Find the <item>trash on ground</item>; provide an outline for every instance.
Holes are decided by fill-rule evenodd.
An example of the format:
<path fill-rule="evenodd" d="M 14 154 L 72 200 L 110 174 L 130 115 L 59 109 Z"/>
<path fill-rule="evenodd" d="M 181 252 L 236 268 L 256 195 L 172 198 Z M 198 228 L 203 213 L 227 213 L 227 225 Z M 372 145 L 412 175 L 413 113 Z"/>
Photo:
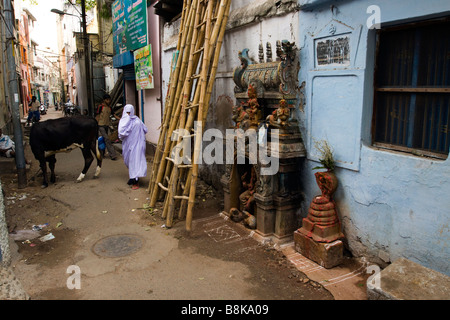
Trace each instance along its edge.
<path fill-rule="evenodd" d="M 56 228 L 59 228 L 62 224 L 62 222 L 58 222 L 56 225 Z"/>
<path fill-rule="evenodd" d="M 49 223 L 44 223 L 46 224 L 37 225 L 33 225 L 32 228 L 33 231 L 39 231 L 41 230 L 49 225 Z"/>
<path fill-rule="evenodd" d="M 13 233 L 11 233 L 9 234 L 11 238 L 15 241 L 22 241 L 32 239 L 34 239 L 42 235 L 37 231 L 33 230 L 20 230 Z"/>
<path fill-rule="evenodd" d="M 38 239 L 41 241 L 44 242 L 54 239 L 56 237 L 51 233 L 48 234 Z"/>

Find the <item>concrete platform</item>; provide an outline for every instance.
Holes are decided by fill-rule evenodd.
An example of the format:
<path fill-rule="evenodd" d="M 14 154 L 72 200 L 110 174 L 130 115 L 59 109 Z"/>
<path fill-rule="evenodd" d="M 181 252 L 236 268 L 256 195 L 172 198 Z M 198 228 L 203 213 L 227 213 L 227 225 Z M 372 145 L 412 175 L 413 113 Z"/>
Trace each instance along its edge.
<path fill-rule="evenodd" d="M 380 272 L 378 278 L 371 278 L 374 282 L 368 281 L 367 292 L 369 300 L 450 300 L 450 277 L 431 269 L 425 267 L 404 258 L 400 258 Z"/>
<path fill-rule="evenodd" d="M 367 300 L 366 285 L 368 274 L 366 273 L 367 267 L 365 262 L 355 258 L 345 257 L 340 265 L 330 269 L 327 269 L 313 261 L 305 257 L 295 250 L 295 244 L 293 243 L 280 248 L 286 257 L 298 270 L 302 272 L 310 279 L 320 284 L 331 293 L 336 300 Z"/>

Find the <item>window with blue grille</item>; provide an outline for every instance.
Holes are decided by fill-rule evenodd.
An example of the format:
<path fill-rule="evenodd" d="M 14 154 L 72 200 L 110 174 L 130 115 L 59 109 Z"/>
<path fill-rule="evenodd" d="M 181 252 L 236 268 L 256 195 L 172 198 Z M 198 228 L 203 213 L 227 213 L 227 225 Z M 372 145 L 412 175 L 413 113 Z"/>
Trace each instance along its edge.
<path fill-rule="evenodd" d="M 418 155 L 429 156 L 446 159 L 449 152 L 450 130 L 450 19 L 445 19 L 378 30 L 378 38 L 377 63 L 375 73 L 375 100 L 374 105 L 373 140 L 375 146 L 412 153 Z"/>

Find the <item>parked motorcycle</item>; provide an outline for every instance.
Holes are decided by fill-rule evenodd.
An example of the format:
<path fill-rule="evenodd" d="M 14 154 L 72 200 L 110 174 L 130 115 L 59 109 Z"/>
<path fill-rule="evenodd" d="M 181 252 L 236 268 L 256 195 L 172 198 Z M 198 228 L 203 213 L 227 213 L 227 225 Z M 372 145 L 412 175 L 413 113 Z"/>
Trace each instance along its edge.
<path fill-rule="evenodd" d="M 80 114 L 80 111 L 78 107 L 70 102 L 69 102 L 64 105 L 64 115 L 67 116 L 71 116 Z"/>
<path fill-rule="evenodd" d="M 47 107 L 43 104 L 42 103 L 39 109 L 41 115 L 45 115 L 47 112 Z"/>

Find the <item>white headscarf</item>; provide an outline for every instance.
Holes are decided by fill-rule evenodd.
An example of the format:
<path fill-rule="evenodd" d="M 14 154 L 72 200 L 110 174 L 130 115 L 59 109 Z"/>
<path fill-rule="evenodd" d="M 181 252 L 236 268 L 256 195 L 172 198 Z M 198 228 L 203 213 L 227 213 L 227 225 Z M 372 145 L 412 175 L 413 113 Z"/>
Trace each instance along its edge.
<path fill-rule="evenodd" d="M 119 139 L 123 140 L 123 136 L 124 137 L 128 136 L 130 131 L 132 128 L 132 120 L 136 117 L 134 109 L 134 106 L 130 104 L 126 104 L 123 109 L 122 118 L 120 119 L 118 129 Z"/>

